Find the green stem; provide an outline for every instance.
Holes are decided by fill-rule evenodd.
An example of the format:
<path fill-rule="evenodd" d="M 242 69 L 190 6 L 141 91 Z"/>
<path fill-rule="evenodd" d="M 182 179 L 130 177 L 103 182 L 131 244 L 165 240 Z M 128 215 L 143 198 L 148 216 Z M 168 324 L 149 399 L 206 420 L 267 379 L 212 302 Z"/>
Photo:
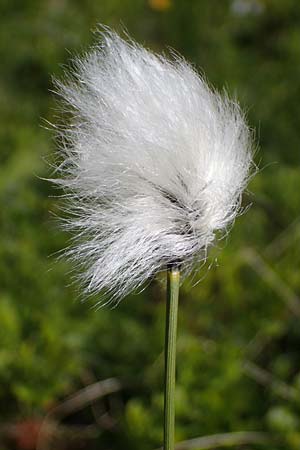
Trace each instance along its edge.
<path fill-rule="evenodd" d="M 176 359 L 176 345 L 177 323 L 180 274 L 180 270 L 175 266 L 168 269 L 167 274 L 167 293 L 166 316 L 165 350 L 165 362 L 164 407 L 164 450 L 174 450 L 175 412 L 175 381 Z"/>

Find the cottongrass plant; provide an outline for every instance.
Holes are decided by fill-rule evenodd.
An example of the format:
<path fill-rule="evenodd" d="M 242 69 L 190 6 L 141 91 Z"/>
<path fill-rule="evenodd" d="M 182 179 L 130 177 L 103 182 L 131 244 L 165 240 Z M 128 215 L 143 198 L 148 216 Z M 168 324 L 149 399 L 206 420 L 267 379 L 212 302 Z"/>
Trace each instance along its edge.
<path fill-rule="evenodd" d="M 63 98 L 65 110 L 73 116 L 67 127 L 59 127 L 61 163 L 57 165 L 55 183 L 62 186 L 66 193 L 66 206 L 69 212 L 65 225 L 74 233 L 74 245 L 66 252 L 81 268 L 80 272 L 86 294 L 99 293 L 102 299 L 117 302 L 131 292 L 139 290 L 160 271 L 167 270 L 167 300 L 166 317 L 164 450 L 174 450 L 174 415 L 176 332 L 179 286 L 181 280 L 206 259 L 208 248 L 222 232 L 226 233 L 241 209 L 241 195 L 248 181 L 252 160 L 251 134 L 238 104 L 213 90 L 199 74 L 182 57 L 172 52 L 170 58 L 152 53 L 128 38 L 124 40 L 106 27 L 101 31 L 98 43 L 82 57 L 73 60 L 71 69 L 62 82 L 56 82 L 57 92 Z"/>

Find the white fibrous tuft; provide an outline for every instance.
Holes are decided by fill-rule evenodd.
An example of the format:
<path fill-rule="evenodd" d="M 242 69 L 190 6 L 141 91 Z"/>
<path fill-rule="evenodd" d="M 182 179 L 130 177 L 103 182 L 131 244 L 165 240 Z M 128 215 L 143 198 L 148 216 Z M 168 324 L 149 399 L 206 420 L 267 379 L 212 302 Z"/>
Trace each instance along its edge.
<path fill-rule="evenodd" d="M 71 74 L 63 83 L 57 82 L 57 91 L 64 100 L 66 111 L 72 113 L 70 124 L 60 130 L 62 163 L 58 165 L 56 183 L 62 186 L 66 193 L 66 203 L 68 211 L 67 226 L 74 234 L 74 245 L 66 252 L 80 265 L 86 293 L 101 293 L 114 300 L 119 300 L 133 290 L 139 289 L 158 272 L 173 265 L 180 265 L 184 276 L 206 259 L 207 250 L 221 231 L 226 232 L 241 209 L 241 194 L 246 185 L 252 165 L 252 153 L 251 135 L 238 104 L 212 90 L 187 62 L 175 54 L 169 59 L 152 53 L 130 40 L 125 41 L 109 30 L 104 30 L 98 43 L 82 58 L 75 60 Z"/>

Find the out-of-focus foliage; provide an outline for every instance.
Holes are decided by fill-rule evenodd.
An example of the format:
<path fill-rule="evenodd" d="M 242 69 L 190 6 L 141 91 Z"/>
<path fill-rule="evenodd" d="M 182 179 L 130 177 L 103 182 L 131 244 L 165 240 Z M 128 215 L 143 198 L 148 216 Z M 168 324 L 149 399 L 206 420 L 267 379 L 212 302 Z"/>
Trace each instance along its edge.
<path fill-rule="evenodd" d="M 68 427 L 93 425 L 97 430 L 85 438 L 81 448 L 150 450 L 160 446 L 162 435 L 164 312 L 164 285 L 157 280 L 141 294 L 127 299 L 116 309 L 95 311 L 89 303 L 80 303 L 77 286 L 70 286 L 70 266 L 52 256 L 67 244 L 68 237 L 54 224 L 59 202 L 51 185 L 41 178 L 49 176 L 54 147 L 53 133 L 46 130 L 48 120 L 55 123 L 56 105 L 51 92 L 51 74 L 60 77 L 71 54 L 83 51 L 94 40 L 91 31 L 101 22 L 120 30 L 122 22 L 133 37 L 156 51 L 168 46 L 176 49 L 206 74 L 213 85 L 221 89 L 223 85 L 245 108 L 260 148 L 255 158 L 261 170 L 251 184 L 244 204 L 253 203 L 251 210 L 239 219 L 226 242 L 221 240 L 211 255 L 211 270 L 201 269 L 203 280 L 193 288 L 189 282 L 182 289 L 178 338 L 177 441 L 210 434 L 252 430 L 267 432 L 275 441 L 271 449 L 297 450 L 300 445 L 300 254 L 299 250 L 300 230 L 299 210 L 300 202 L 299 130 L 300 102 L 300 3 L 296 0 L 167 0 L 42 0 L 2 0 L 0 22 L 1 81 L 0 88 L 0 160 L 1 234 L 0 257 L 0 408 L 2 449 L 14 440 L 13 448 L 34 449 L 35 424 L 69 395 L 95 381 L 117 376 L 123 384 L 121 391 L 60 420 L 62 438 L 55 448 L 79 448 L 80 440 L 67 434 Z M 271 448 L 258 443 L 255 448 Z"/>

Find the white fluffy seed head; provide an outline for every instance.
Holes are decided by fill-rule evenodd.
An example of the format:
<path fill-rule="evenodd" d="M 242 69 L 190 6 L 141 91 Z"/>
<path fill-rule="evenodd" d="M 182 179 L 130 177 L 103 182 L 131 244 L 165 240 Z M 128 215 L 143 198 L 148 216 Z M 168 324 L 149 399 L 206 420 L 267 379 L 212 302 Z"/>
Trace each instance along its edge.
<path fill-rule="evenodd" d="M 208 248 L 219 231 L 226 231 L 240 211 L 241 194 L 248 180 L 252 159 L 251 135 L 238 104 L 213 91 L 188 63 L 176 55 L 169 59 L 152 53 L 130 40 L 126 41 L 107 29 L 101 33 L 100 42 L 82 58 L 75 60 L 72 72 L 63 83 L 57 81 L 58 91 L 72 115 L 71 123 L 60 132 L 63 161 L 57 168 L 58 177 L 54 181 L 66 190 L 69 215 L 66 226 L 74 232 L 74 246 L 66 252 L 80 265 L 86 292 L 108 294 L 110 299 L 118 300 L 141 286 L 158 272 L 173 264 L 179 264 L 185 275 L 206 258 Z"/>

